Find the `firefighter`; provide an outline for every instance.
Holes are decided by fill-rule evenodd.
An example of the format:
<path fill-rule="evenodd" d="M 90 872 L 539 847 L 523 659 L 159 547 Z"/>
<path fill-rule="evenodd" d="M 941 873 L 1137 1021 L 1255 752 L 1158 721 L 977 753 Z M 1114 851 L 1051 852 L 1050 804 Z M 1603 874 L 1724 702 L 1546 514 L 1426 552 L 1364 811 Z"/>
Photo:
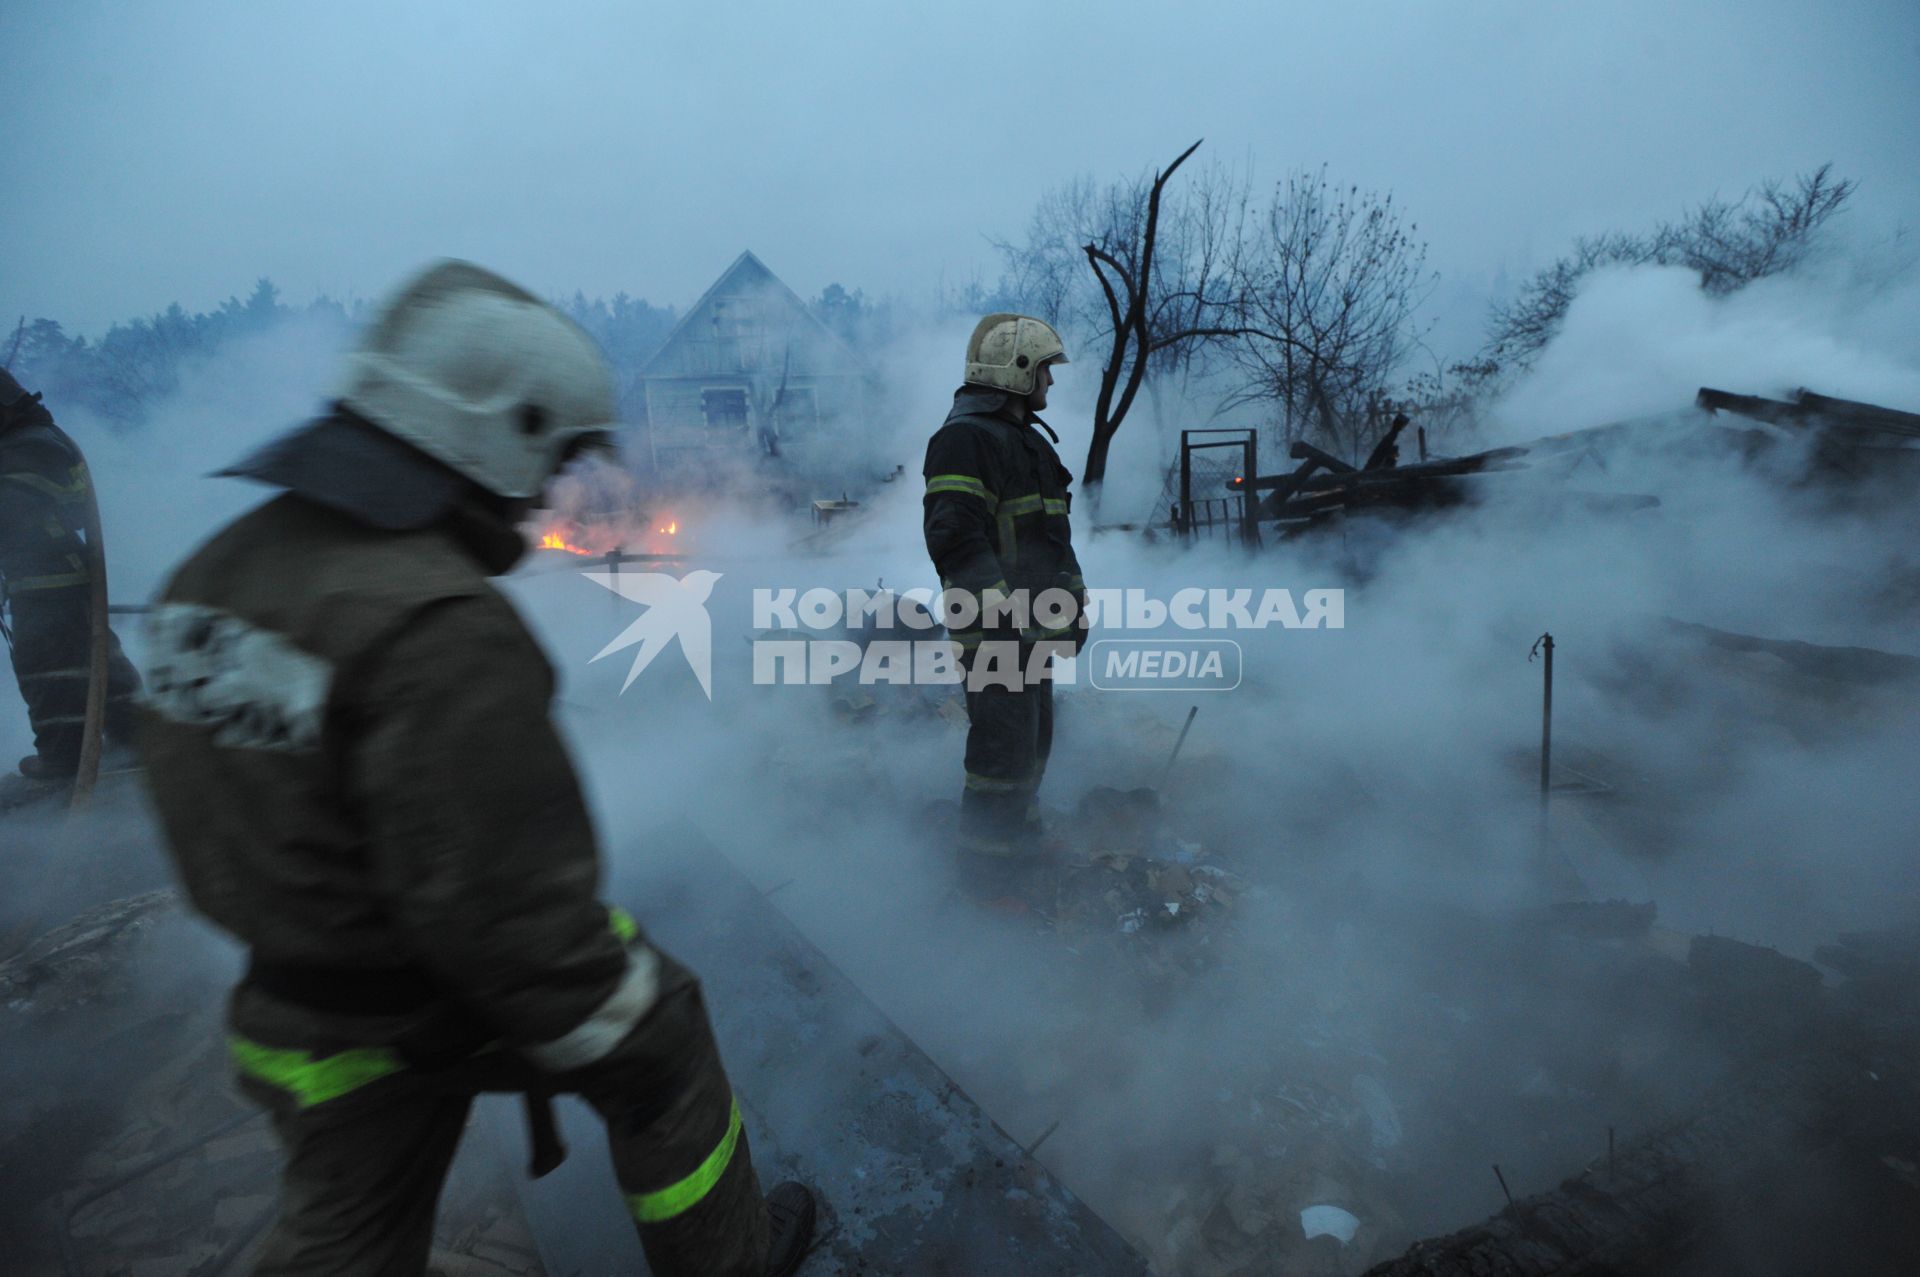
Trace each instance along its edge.
<path fill-rule="evenodd" d="M 59 781 L 73 778 L 79 762 L 88 689 L 92 632 L 90 553 L 82 538 L 88 507 L 94 499 L 86 463 L 75 443 L 55 423 L 38 394 L 28 394 L 8 372 L 0 369 L 0 582 L 11 618 L 6 641 L 34 736 L 35 752 L 20 760 L 19 773 L 33 780 Z M 139 690 L 139 676 L 110 630 L 105 728 L 107 741 L 126 741 L 130 735 L 133 698 Z"/>
<path fill-rule="evenodd" d="M 924 535 L 953 617 L 949 635 L 962 649 L 969 723 L 957 841 L 962 889 L 987 899 L 1019 894 L 1040 864 L 1041 826 L 1037 795 L 1052 745 L 1053 705 L 1048 653 L 1075 653 L 1086 630 L 1084 581 L 1071 542 L 1068 487 L 1072 478 L 1051 444 L 1058 439 L 1035 413 L 1046 405 L 1054 365 L 1068 362 L 1058 333 L 1039 319 L 1002 312 L 982 318 L 969 340 L 963 385 L 944 424 L 930 440 L 925 458 Z M 1042 596 L 1070 601 L 1069 613 L 1043 611 Z"/>
<path fill-rule="evenodd" d="M 422 1274 L 428 1260 L 435 1203 L 477 1090 L 579 1093 L 605 1120 L 616 1175 L 653 1272 L 662 1277 L 787 1274 L 799 1263 L 814 1224 L 813 1196 L 796 1183 L 762 1196 L 695 976 L 649 942 L 630 916 L 596 901 L 599 853 L 575 773 L 548 714 L 554 674 L 517 612 L 489 582 L 526 551 L 516 526 L 553 474 L 578 453 L 610 448 L 611 379 L 591 338 L 533 295 L 470 263 L 442 262 L 402 288 L 365 332 L 331 412 L 227 470 L 285 490 L 219 531 L 175 572 L 153 614 L 141 743 L 174 863 L 195 906 L 250 947 L 249 966 L 229 1005 L 230 1053 L 243 1091 L 269 1111 L 286 1154 L 281 1213 L 257 1271 L 274 1274 Z"/>

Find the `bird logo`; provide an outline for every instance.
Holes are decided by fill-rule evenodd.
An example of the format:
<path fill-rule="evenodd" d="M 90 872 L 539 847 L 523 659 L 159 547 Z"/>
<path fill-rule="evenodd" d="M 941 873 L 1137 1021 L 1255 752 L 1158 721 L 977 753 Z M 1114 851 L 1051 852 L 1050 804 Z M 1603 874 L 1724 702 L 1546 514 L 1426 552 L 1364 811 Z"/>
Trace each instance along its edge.
<path fill-rule="evenodd" d="M 581 574 L 647 609 L 644 613 L 590 660 L 596 661 L 635 644 L 639 646 L 620 692 L 627 690 L 646 667 L 677 637 L 686 660 L 707 697 L 711 701 L 711 622 L 705 604 L 721 574 L 699 569 L 678 578 L 662 573 L 618 573 L 604 570 Z"/>

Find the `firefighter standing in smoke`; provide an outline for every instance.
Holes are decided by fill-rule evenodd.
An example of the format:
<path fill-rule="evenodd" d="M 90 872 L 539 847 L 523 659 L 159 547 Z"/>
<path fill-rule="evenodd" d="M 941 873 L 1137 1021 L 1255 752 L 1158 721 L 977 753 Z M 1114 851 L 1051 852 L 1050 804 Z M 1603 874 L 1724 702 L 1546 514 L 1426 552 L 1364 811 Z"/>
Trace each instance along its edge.
<path fill-rule="evenodd" d="M 0 369 L 0 579 L 11 620 L 6 642 L 34 735 L 36 752 L 20 761 L 19 771 L 31 779 L 60 780 L 74 777 L 80 757 L 88 687 L 91 642 L 90 569 L 82 534 L 87 506 L 93 499 L 87 466 L 76 444 L 56 425 L 37 394 L 28 394 L 8 372 Z M 108 740 L 126 740 L 131 724 L 131 699 L 139 690 L 139 677 L 110 631 L 105 729 Z"/>
<path fill-rule="evenodd" d="M 969 675 L 965 698 L 969 719 L 958 835 L 962 884 L 981 895 L 1017 890 L 1040 853 L 1038 792 L 1053 740 L 1052 682 L 973 678 L 995 645 L 1023 673 L 1034 659 L 1034 644 L 1052 643 L 1063 653 L 1076 652 L 1084 630 L 1084 582 L 1071 542 L 1068 487 L 1072 477 L 1041 430 L 1053 433 L 1035 414 L 1046 405 L 1053 365 L 1068 362 L 1058 333 L 1038 319 L 1003 312 L 980 320 L 968 344 L 965 381 L 945 422 L 929 442 L 925 462 L 924 530 L 927 547 L 949 597 L 964 595 L 977 620 L 951 629 Z M 1049 629 L 1037 601 L 1048 590 L 1065 590 L 1075 606 L 1060 624 Z M 1023 599 L 1029 606 L 996 613 L 996 597 Z"/>
<path fill-rule="evenodd" d="M 812 1196 L 796 1183 L 762 1196 L 695 977 L 647 941 L 627 914 L 597 902 L 598 849 L 575 774 L 549 716 L 553 672 L 512 606 L 488 583 L 527 549 L 515 525 L 555 472 L 581 450 L 610 447 L 611 379 L 590 338 L 539 300 L 485 270 L 448 261 L 419 276 L 387 305 L 364 336 L 334 410 L 229 470 L 286 490 L 219 532 L 175 573 L 154 613 L 142 742 L 170 849 L 194 905 L 250 946 L 250 965 L 230 1004 L 230 1050 L 244 1091 L 269 1110 L 287 1155 L 280 1215 L 258 1272 L 291 1274 L 424 1272 L 437 1197 L 477 1090 L 575 1091 L 605 1119 L 616 1174 L 653 1272 L 663 1277 L 784 1274 L 797 1265 L 813 1227 Z"/>

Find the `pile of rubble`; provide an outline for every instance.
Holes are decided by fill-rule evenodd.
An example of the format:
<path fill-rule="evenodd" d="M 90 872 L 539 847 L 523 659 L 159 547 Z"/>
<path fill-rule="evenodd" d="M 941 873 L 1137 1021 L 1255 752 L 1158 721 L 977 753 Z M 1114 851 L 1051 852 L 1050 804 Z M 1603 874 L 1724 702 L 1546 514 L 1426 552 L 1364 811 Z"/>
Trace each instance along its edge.
<path fill-rule="evenodd" d="M 1042 908 L 1054 929 L 1076 953 L 1097 945 L 1104 955 L 1119 955 L 1139 977 L 1143 997 L 1166 996 L 1177 983 L 1216 967 L 1232 934 L 1234 908 L 1250 887 L 1242 878 L 1208 859 L 1201 844 L 1167 834 L 1157 793 L 1149 788 L 1124 791 L 1101 787 L 1082 798 L 1073 826 L 1076 835 L 1050 900 Z"/>

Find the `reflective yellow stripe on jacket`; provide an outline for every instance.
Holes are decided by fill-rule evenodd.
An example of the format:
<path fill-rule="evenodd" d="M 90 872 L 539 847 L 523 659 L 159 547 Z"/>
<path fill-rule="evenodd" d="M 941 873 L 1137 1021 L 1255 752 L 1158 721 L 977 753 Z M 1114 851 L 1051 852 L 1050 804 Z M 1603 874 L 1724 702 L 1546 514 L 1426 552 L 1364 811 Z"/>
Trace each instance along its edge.
<path fill-rule="evenodd" d="M 1018 541 L 1015 528 L 1015 520 L 1022 516 L 1040 513 L 1067 515 L 1069 502 L 1065 499 L 1049 499 L 1038 493 L 1001 500 L 994 507 L 998 522 L 1000 555 L 1003 565 L 1012 566 L 1018 563 Z"/>
<path fill-rule="evenodd" d="M 956 492 L 974 496 L 985 502 L 991 509 L 998 505 L 997 499 L 991 494 L 982 481 L 975 477 L 958 474 L 941 474 L 928 477 L 926 491 L 928 495 L 944 492 Z"/>
<path fill-rule="evenodd" d="M 69 469 L 69 481 L 63 484 L 31 471 L 19 471 L 0 474 L 0 481 L 14 482 L 47 496 L 61 504 L 72 504 L 83 500 L 88 490 L 89 478 L 85 465 L 76 465 Z"/>
<path fill-rule="evenodd" d="M 18 578 L 7 581 L 9 591 L 14 594 L 67 588 L 91 584 L 91 577 L 89 572 L 82 568 L 75 571 L 61 574 Z"/>

